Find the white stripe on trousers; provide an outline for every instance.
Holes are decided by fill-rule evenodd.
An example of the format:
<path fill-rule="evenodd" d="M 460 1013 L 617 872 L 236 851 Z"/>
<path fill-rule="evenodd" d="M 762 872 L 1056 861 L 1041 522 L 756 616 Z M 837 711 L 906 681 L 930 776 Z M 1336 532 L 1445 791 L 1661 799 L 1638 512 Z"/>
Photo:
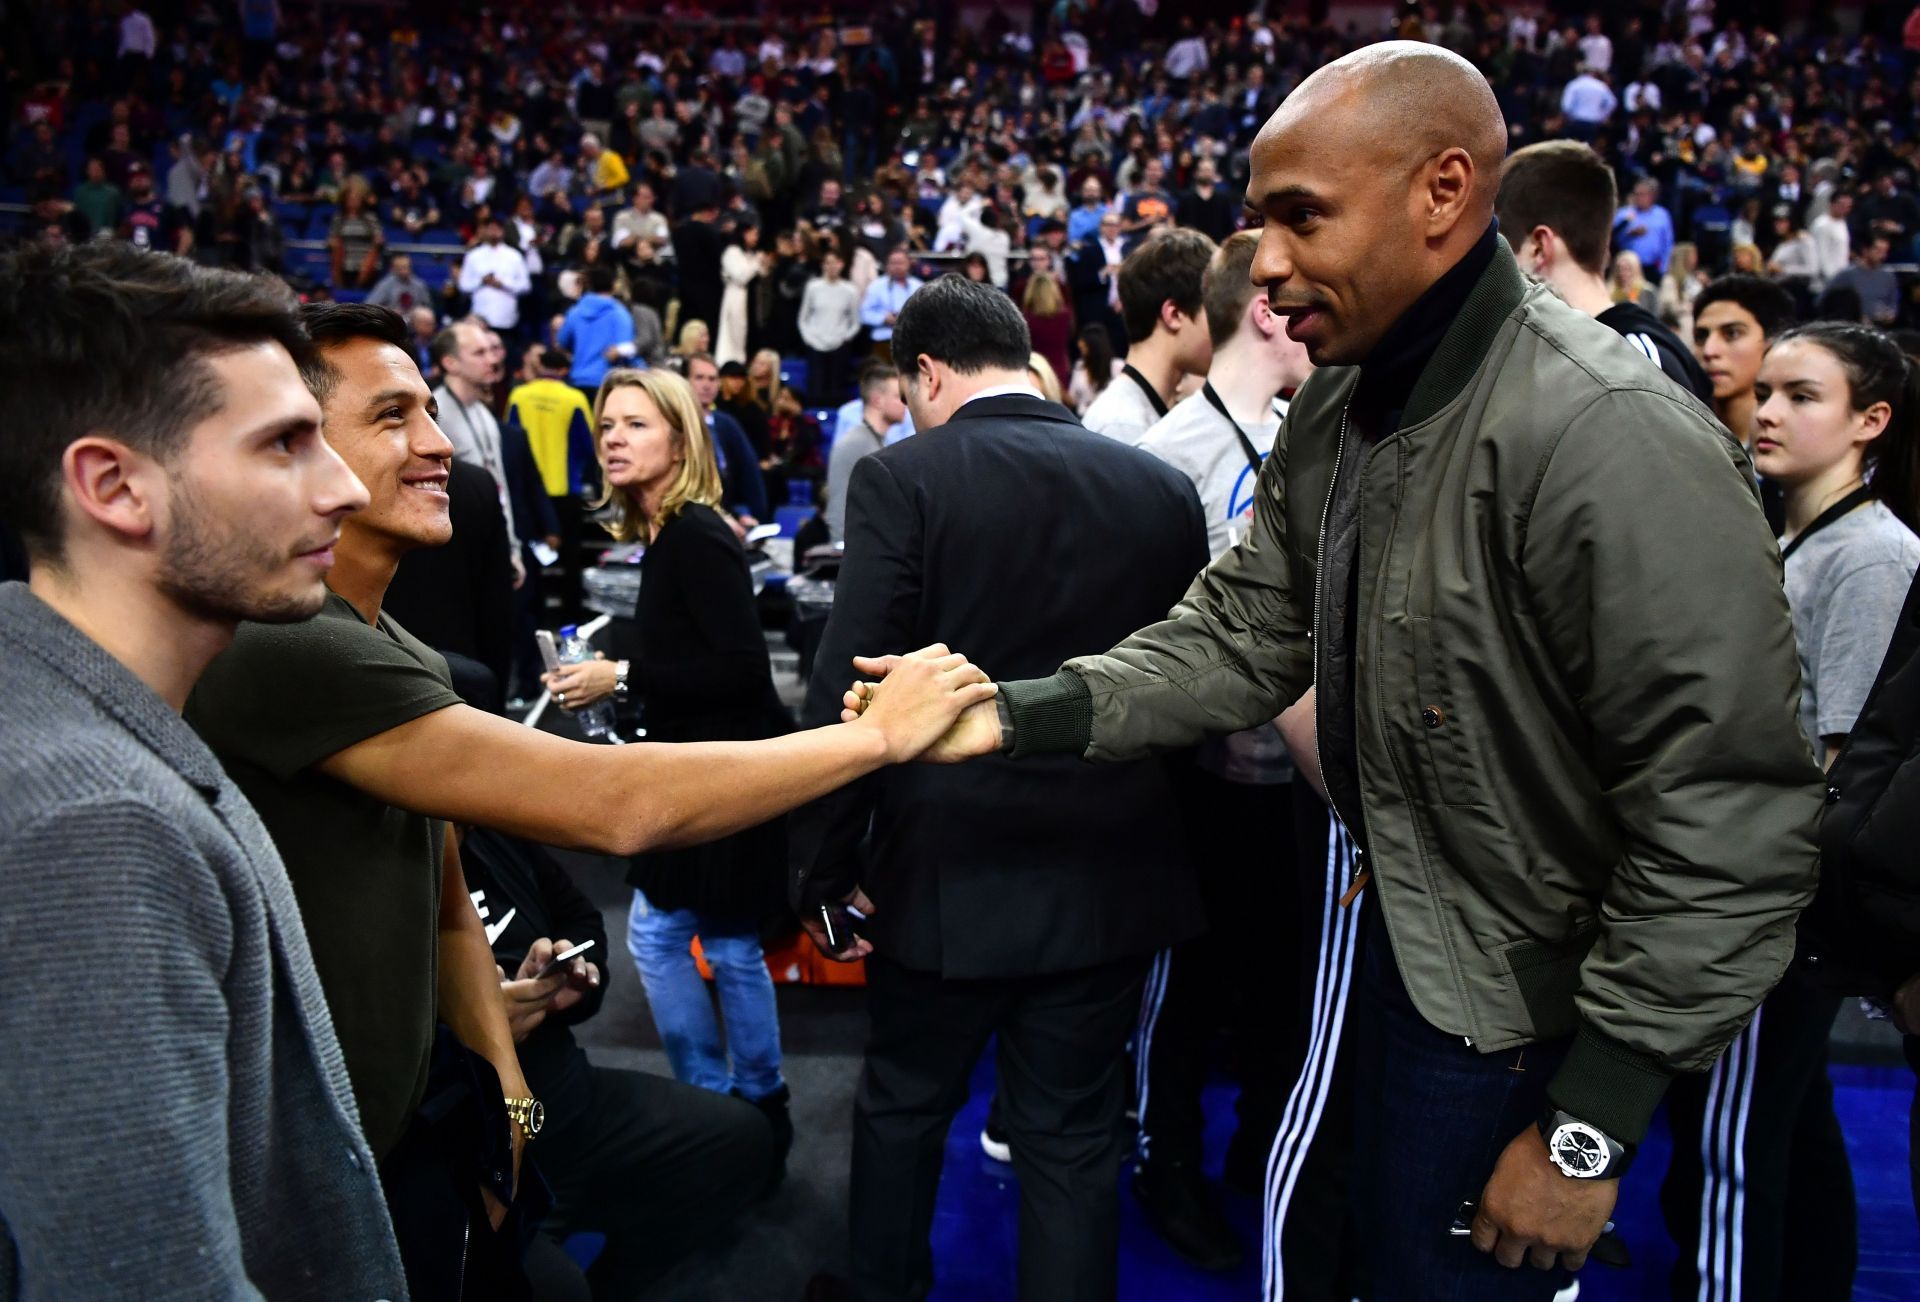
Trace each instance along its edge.
<path fill-rule="evenodd" d="M 1350 874 L 1353 846 L 1349 836 L 1336 817 L 1329 829 L 1326 887 L 1307 1057 L 1288 1100 L 1268 1163 L 1265 1193 L 1266 1222 L 1263 1228 L 1263 1302 L 1280 1302 L 1284 1295 L 1282 1236 L 1295 1185 L 1310 1155 L 1331 1086 L 1344 1022 L 1358 932 L 1360 905 L 1343 908 L 1338 904 Z"/>
<path fill-rule="evenodd" d="M 1701 1127 L 1703 1183 L 1696 1267 L 1699 1277 L 1698 1302 L 1741 1302 L 1744 1257 L 1745 1145 L 1758 1054 L 1762 1011 L 1757 1008 L 1752 1021 L 1715 1063 L 1710 1073 Z"/>
<path fill-rule="evenodd" d="M 1150 1056 L 1153 1035 L 1164 1000 L 1173 951 L 1169 947 L 1158 952 L 1152 960 L 1144 989 L 1135 1039 L 1136 1069 L 1135 1095 L 1138 1132 L 1137 1158 L 1143 1162 L 1149 1157 L 1148 1107 L 1151 1081 Z"/>

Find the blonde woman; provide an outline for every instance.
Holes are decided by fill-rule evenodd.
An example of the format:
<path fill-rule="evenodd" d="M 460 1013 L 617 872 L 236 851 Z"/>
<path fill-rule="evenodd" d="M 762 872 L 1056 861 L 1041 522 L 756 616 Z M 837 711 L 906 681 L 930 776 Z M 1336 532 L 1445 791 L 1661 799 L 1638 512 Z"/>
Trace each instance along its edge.
<path fill-rule="evenodd" d="M 1045 398 L 1056 403 L 1065 403 L 1059 377 L 1049 359 L 1037 351 L 1030 354 L 1027 371 L 1035 386 Z"/>
<path fill-rule="evenodd" d="M 1698 272 L 1698 247 L 1690 242 L 1681 242 L 1674 245 L 1669 258 L 1668 269 L 1659 286 L 1656 315 L 1673 327 L 1684 341 L 1692 338 L 1693 302 L 1704 283 Z"/>
<path fill-rule="evenodd" d="M 616 540 L 646 544 L 635 623 L 639 655 L 622 666 L 604 659 L 564 668 L 547 682 L 570 710 L 613 696 L 622 686 L 642 713 L 650 742 L 756 740 L 792 730 L 775 690 L 744 551 L 720 512 L 722 477 L 690 385 L 669 371 L 619 369 L 606 375 L 593 406 L 598 450 Z M 667 1055 L 677 1079 L 715 1092 L 730 1092 L 761 1108 L 774 1128 L 777 1173 L 791 1140 L 774 994 L 759 940 L 759 922 L 785 907 L 785 823 L 778 819 L 707 845 L 635 856 L 627 877 L 635 889 L 627 938 Z M 688 946 L 696 934 L 713 973 L 725 1021 L 724 1038 Z"/>
<path fill-rule="evenodd" d="M 711 332 L 707 324 L 699 319 L 690 319 L 681 326 L 675 353 L 680 356 L 687 357 L 699 354 L 711 354 Z"/>
<path fill-rule="evenodd" d="M 1656 305 L 1656 290 L 1644 278 L 1642 263 L 1636 254 L 1623 250 L 1615 259 L 1611 288 L 1611 296 L 1615 302 L 1632 302 L 1651 311 Z"/>
<path fill-rule="evenodd" d="M 1730 249 L 1730 272 L 1739 274 L 1758 275 L 1764 272 L 1764 258 L 1759 248 L 1751 242 L 1735 242 Z"/>
<path fill-rule="evenodd" d="M 780 354 L 772 348 L 762 348 L 754 354 L 747 366 L 749 391 L 755 401 L 769 413 L 775 411 L 784 386 L 781 375 L 782 361 Z"/>

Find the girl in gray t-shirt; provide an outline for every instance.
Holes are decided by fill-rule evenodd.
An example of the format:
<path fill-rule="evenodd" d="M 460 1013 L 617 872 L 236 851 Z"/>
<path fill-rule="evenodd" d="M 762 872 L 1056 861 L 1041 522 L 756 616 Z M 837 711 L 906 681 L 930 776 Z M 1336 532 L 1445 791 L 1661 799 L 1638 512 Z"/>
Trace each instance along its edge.
<path fill-rule="evenodd" d="M 1857 324 L 1817 323 L 1784 334 L 1769 348 L 1756 384 L 1754 459 L 1759 472 L 1782 486 L 1786 500 L 1785 579 L 1802 669 L 1801 719 L 1818 761 L 1829 764 L 1853 726 L 1874 680 L 1920 559 L 1920 539 L 1913 530 L 1920 513 L 1920 385 L 1913 367 L 1884 333 Z"/>

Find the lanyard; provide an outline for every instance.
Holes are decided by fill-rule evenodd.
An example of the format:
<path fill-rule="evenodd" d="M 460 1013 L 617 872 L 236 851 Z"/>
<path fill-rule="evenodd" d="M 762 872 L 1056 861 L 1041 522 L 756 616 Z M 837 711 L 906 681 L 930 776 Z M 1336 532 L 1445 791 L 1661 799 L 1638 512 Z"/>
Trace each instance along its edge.
<path fill-rule="evenodd" d="M 1203 386 L 1203 395 L 1228 422 L 1233 428 L 1251 470 L 1258 476 L 1262 463 L 1262 458 L 1251 439 L 1230 412 L 1209 380 Z"/>
<path fill-rule="evenodd" d="M 1863 485 L 1824 511 L 1786 545 L 1782 552 L 1782 560 L 1789 558 L 1805 541 L 1817 532 L 1872 499 L 1873 493 L 1870 486 Z"/>
<path fill-rule="evenodd" d="M 1168 407 L 1156 390 L 1135 367 L 1128 363 L 1123 366 L 1123 374 L 1134 382 L 1146 396 L 1158 417 L 1164 417 L 1168 412 Z"/>

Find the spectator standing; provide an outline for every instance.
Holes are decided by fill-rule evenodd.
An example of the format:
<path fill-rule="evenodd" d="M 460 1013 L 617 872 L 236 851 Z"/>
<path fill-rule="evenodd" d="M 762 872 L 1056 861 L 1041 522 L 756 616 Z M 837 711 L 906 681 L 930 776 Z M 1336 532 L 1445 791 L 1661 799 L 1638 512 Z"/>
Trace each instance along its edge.
<path fill-rule="evenodd" d="M 7 1245 L 8 1288 L 81 1296 L 401 1296 L 406 1284 L 340 1048 L 285 867 L 254 809 L 179 713 L 196 681 L 244 620 L 303 621 L 324 603 L 331 539 L 368 495 L 321 436 L 321 414 L 295 370 L 308 345 L 291 295 L 281 286 L 107 243 L 69 250 L 26 247 L 0 260 L 0 302 L 10 337 L 1 366 L 8 437 L 0 454 L 0 520 L 19 530 L 34 563 L 31 584 L 0 584 L 0 628 L 6 641 L 0 903 L 11 938 L 0 954 L 7 989 L 0 1085 L 39 1121 L 0 1148 L 0 1233 Z M 92 973 L 92 997 L 69 999 L 45 987 L 47 971 L 71 966 Z"/>
<path fill-rule="evenodd" d="M 1809 228 L 1815 247 L 1816 271 L 1813 284 L 1815 293 L 1821 292 L 1832 278 L 1847 269 L 1851 260 L 1852 239 L 1849 220 L 1853 204 L 1852 195 L 1837 191 L 1828 202 L 1826 211 L 1815 217 Z"/>
<path fill-rule="evenodd" d="M 616 522 L 609 529 L 617 541 L 645 543 L 640 601 L 634 615 L 641 655 L 630 662 L 589 661 L 548 676 L 548 686 L 568 710 L 590 705 L 624 690 L 639 698 L 651 740 L 667 743 L 758 740 L 792 730 L 775 690 L 745 555 L 723 516 L 721 480 L 701 412 L 687 383 L 668 371 L 611 372 L 595 404 L 599 454 Z M 734 1094 L 760 1109 L 774 1129 L 774 1181 L 779 1179 L 792 1138 L 773 986 L 758 939 L 761 920 L 780 909 L 786 823 L 777 818 L 700 847 L 648 853 L 633 859 L 627 880 L 635 889 L 627 940 L 676 1079 L 709 1091 Z M 688 947 L 696 935 L 714 974 L 726 1028 L 725 1039 Z"/>
<path fill-rule="evenodd" d="M 889 356 L 893 327 L 907 299 L 920 288 L 923 282 L 910 274 L 910 261 L 906 248 L 895 248 L 887 254 L 883 276 L 877 279 L 868 287 L 861 305 L 861 322 L 868 329 L 875 355 L 886 361 Z"/>
<path fill-rule="evenodd" d="M 600 486 L 590 406 L 577 383 L 565 383 L 574 368 L 564 350 L 542 349 L 537 351 L 538 376 L 512 389 L 506 407 L 507 421 L 523 430 L 557 526 L 557 540 L 548 540 L 561 555 L 563 616 L 570 619 L 580 610 L 580 587 L 583 504 L 597 494 Z"/>
<path fill-rule="evenodd" d="M 432 341 L 434 366 L 444 379 L 432 394 L 437 406 L 435 419 L 453 448 L 450 457 L 484 468 L 494 480 L 503 515 L 507 521 L 507 546 L 516 589 L 525 584 L 526 572 L 509 492 L 509 478 L 501 428 L 491 406 L 492 386 L 501 378 L 493 357 L 490 333 L 476 320 L 463 320 L 442 330 Z"/>
<path fill-rule="evenodd" d="M 140 249 L 185 254 L 190 251 L 192 243 L 192 227 L 182 220 L 178 211 L 156 197 L 150 170 L 143 162 L 130 171 L 119 229 L 120 236 Z"/>
<path fill-rule="evenodd" d="M 1114 354 L 1109 333 L 1103 325 L 1095 323 L 1082 326 L 1075 340 L 1075 359 L 1068 385 L 1068 402 L 1080 416 L 1122 371 L 1122 363 Z"/>
<path fill-rule="evenodd" d="M 598 135 L 591 132 L 584 134 L 579 145 L 581 158 L 577 174 L 584 180 L 587 198 L 597 206 L 615 200 L 630 182 L 630 175 L 624 159 L 617 153 L 604 147 Z"/>
<path fill-rule="evenodd" d="M 655 208 L 655 194 L 651 185 L 643 181 L 633 186 L 631 206 L 621 211 L 615 218 L 612 231 L 612 247 L 631 256 L 633 244 L 641 239 L 654 245 L 655 256 L 672 256 L 671 231 L 667 218 Z"/>
<path fill-rule="evenodd" d="M 694 353 L 685 360 L 685 376 L 706 419 L 723 487 L 722 501 L 738 534 L 743 537 L 746 529 L 771 515 L 757 453 L 745 432 L 732 417 L 715 409 L 719 392 L 719 369 L 710 354 Z"/>
<path fill-rule="evenodd" d="M 334 216 L 329 232 L 333 284 L 336 289 L 369 289 L 377 278 L 385 237 L 373 207 L 370 187 L 363 177 L 354 174 L 341 190 L 338 213 Z"/>
<path fill-rule="evenodd" d="M 1869 235 L 1860 249 L 1855 263 L 1828 280 L 1827 291 L 1848 290 L 1857 295 L 1863 321 L 1884 329 L 1890 328 L 1897 323 L 1901 304 L 1901 292 L 1898 278 L 1886 264 L 1889 254 L 1889 238 L 1876 232 Z"/>
<path fill-rule="evenodd" d="M 1685 343 L 1650 311 L 1641 297 L 1616 301 L 1604 277 L 1610 228 L 1617 198 L 1611 171 L 1591 148 L 1573 141 L 1549 141 L 1519 149 L 1505 161 L 1495 207 L 1500 227 L 1521 269 L 1547 283 L 1567 304 L 1608 326 L 1656 365 L 1677 385 L 1710 405 L 1713 386 Z"/>
<path fill-rule="evenodd" d="M 829 451 L 825 491 L 824 517 L 831 540 L 837 543 L 846 541 L 847 493 L 856 465 L 886 447 L 889 430 L 908 415 L 898 370 L 890 365 L 873 361 L 860 372 L 861 419 L 856 427 L 839 431 Z"/>
<path fill-rule="evenodd" d="M 799 334 L 808 351 L 808 388 L 815 403 L 837 403 L 846 390 L 847 376 L 861 327 L 861 304 L 859 294 L 843 276 L 844 262 L 837 250 L 829 248 L 821 255 L 820 274 L 808 281 L 802 298 L 798 322 Z"/>
<path fill-rule="evenodd" d="M 1201 284 L 1216 245 L 1200 232 L 1176 229 L 1149 239 L 1130 255 L 1118 271 L 1117 285 L 1129 345 L 1121 377 L 1102 391 L 1082 417 L 1087 428 L 1133 446 L 1151 425 L 1165 415 L 1183 377 L 1205 374 L 1212 355 Z"/>
<path fill-rule="evenodd" d="M 1754 437 L 1753 414 L 1758 406 L 1754 388 L 1769 342 L 1795 323 L 1792 295 L 1775 282 L 1753 275 L 1727 275 L 1710 282 L 1695 300 L 1693 350 L 1713 386 L 1713 408 L 1720 421 L 1750 453 Z M 1784 503 L 1779 486 L 1761 477 L 1759 483 L 1765 516 L 1777 535 L 1784 527 Z"/>
<path fill-rule="evenodd" d="M 1216 164 L 1210 157 L 1204 157 L 1195 162 L 1192 186 L 1180 196 L 1177 206 L 1178 225 L 1198 230 L 1217 242 L 1222 242 L 1239 227 L 1240 212 L 1234 198 L 1218 184 Z"/>
<path fill-rule="evenodd" d="M 648 363 L 639 356 L 634 318 L 628 308 L 612 295 L 616 276 L 610 264 L 597 263 L 586 269 L 586 291 L 565 315 L 556 343 L 572 354 L 568 380 L 586 395 L 595 394 L 608 369 L 618 366 Z"/>
<path fill-rule="evenodd" d="M 683 329 L 691 321 L 703 322 L 710 331 L 719 318 L 724 284 L 721 265 L 725 239 L 717 224 L 718 204 L 713 202 L 696 210 L 672 230 L 677 270 L 680 308 L 678 319 Z M 708 352 L 712 345 L 711 337 L 695 351 Z"/>
<path fill-rule="evenodd" d="M 1699 268 L 1697 246 L 1686 240 L 1675 245 L 1666 273 L 1661 277 L 1657 300 L 1659 316 L 1684 340 L 1692 340 L 1693 303 L 1708 279 Z"/>
<path fill-rule="evenodd" d="M 1920 561 L 1920 541 L 1911 528 L 1920 514 L 1920 479 L 1909 365 L 1885 334 L 1858 325 L 1821 322 L 1787 331 L 1768 348 L 1756 388 L 1755 463 L 1785 493 L 1784 571 L 1800 664 L 1799 718 L 1816 762 L 1831 767 L 1861 714 Z M 1661 1199 L 1679 1250 L 1673 1288 L 1763 1299 L 1845 1299 L 1851 1297 L 1857 1241 L 1853 1184 L 1827 1073 L 1827 1044 L 1841 998 L 1816 986 L 1817 969 L 1797 965 L 1763 1002 L 1760 1013 L 1707 1077 L 1678 1082 L 1670 1098 L 1676 1155 Z M 1709 1100 L 1728 1099 L 1708 1119 Z"/>
<path fill-rule="evenodd" d="M 390 309 L 404 318 L 409 318 L 416 307 L 431 307 L 434 297 L 431 287 L 415 275 L 411 254 L 397 253 L 390 258 L 387 274 L 375 283 L 366 300 L 369 304 Z"/>
<path fill-rule="evenodd" d="M 1645 278 L 1639 257 L 1629 250 L 1622 250 L 1614 259 L 1610 292 L 1615 303 L 1630 303 L 1645 309 L 1650 309 L 1657 304 L 1657 291 Z"/>
<path fill-rule="evenodd" d="M 1090 175 L 1080 185 L 1080 203 L 1067 215 L 1067 234 L 1070 244 L 1077 246 L 1095 237 L 1099 230 L 1102 220 L 1111 209 L 1104 199 L 1103 187 L 1098 177 Z"/>
<path fill-rule="evenodd" d="M 1118 273 L 1127 256 L 1127 245 L 1121 230 L 1121 219 L 1118 213 L 1110 211 L 1100 217 L 1094 238 L 1080 245 L 1067 262 L 1068 284 L 1072 288 L 1076 318 L 1082 325 L 1102 324 L 1114 340 L 1125 340 L 1126 332 L 1121 313 Z"/>
<path fill-rule="evenodd" d="M 1916 236 L 1920 234 L 1920 203 L 1911 192 L 1900 185 L 1905 173 L 1898 176 L 1889 168 L 1875 178 L 1871 191 L 1859 202 L 1858 222 L 1861 235 L 1867 239 L 1877 235 L 1887 240 L 1895 260 L 1905 261 L 1920 255 L 1920 246 L 1916 246 Z"/>
<path fill-rule="evenodd" d="M 73 206 L 87 221 L 92 229 L 105 232 L 115 231 L 120 223 L 123 198 L 121 190 L 108 179 L 105 165 L 98 157 L 87 160 L 84 180 L 75 187 L 72 197 Z"/>
<path fill-rule="evenodd" d="M 1559 103 L 1570 135 L 1583 140 L 1591 140 L 1608 126 L 1618 105 L 1617 97 L 1601 73 L 1589 67 L 1582 67 L 1578 74 L 1564 87 Z"/>
<path fill-rule="evenodd" d="M 1675 242 L 1674 226 L 1670 212 L 1658 202 L 1659 184 L 1648 177 L 1634 184 L 1629 203 L 1621 207 L 1613 222 L 1619 248 L 1635 254 L 1645 275 L 1656 281 L 1665 273 Z"/>
<path fill-rule="evenodd" d="M 1304 1027 L 1290 1025 L 1288 1013 L 1299 1006 L 1300 945 L 1307 929 L 1271 925 L 1296 913 L 1291 787 L 1295 771 L 1277 729 L 1270 722 L 1202 743 L 1191 770 L 1182 770 L 1178 784 L 1190 854 L 1205 910 L 1207 932 L 1158 956 L 1141 1010 L 1136 1098 L 1139 1139 L 1134 1191 L 1154 1228 L 1189 1259 L 1208 1269 L 1231 1270 L 1244 1250 L 1201 1171 L 1207 1053 L 1219 1028 L 1228 1031 L 1240 1090 L 1228 1160 L 1229 1184 L 1258 1189 L 1284 1111 Z M 1213 344 L 1210 372 L 1201 391 L 1180 401 L 1142 437 L 1138 447 L 1184 474 L 1199 495 L 1211 559 L 1221 557 L 1251 527 L 1255 481 L 1278 436 L 1288 399 L 1312 369 L 1305 352 L 1253 284 L 1250 267 L 1260 238 L 1252 231 L 1230 235 L 1208 264 L 1202 290 Z M 1242 871 L 1254 857 L 1274 864 L 1273 875 Z"/>
<path fill-rule="evenodd" d="M 1116 1285 L 1125 1041 L 1135 1026 L 1149 954 L 1199 931 L 1200 914 L 1164 763 L 1157 758 L 1104 771 L 1068 761 L 1013 773 L 1003 760 L 959 771 L 928 766 L 803 810 L 794 820 L 791 897 L 816 942 L 834 958 L 864 956 L 872 1029 L 855 1106 L 851 1208 L 852 1267 L 862 1299 L 924 1298 L 935 1279 L 929 1235 L 947 1130 L 988 1035 L 998 1033 L 999 1073 L 1021 1202 L 1020 1295 L 1025 1299 L 1112 1298 Z M 1192 489 L 1175 471 L 1087 432 L 1027 384 L 1028 341 L 1014 305 L 992 288 L 944 276 L 910 300 L 897 325 L 900 357 L 914 366 L 915 426 L 936 431 L 860 461 L 849 491 L 847 556 L 809 690 L 808 719 L 837 717 L 856 649 L 898 650 L 919 626 L 954 629 L 999 664 L 1033 665 L 1173 602 L 1205 559 L 1204 528 Z M 872 913 L 862 941 L 836 952 L 824 942 L 817 911 L 845 902 Z M 1070 585 L 1007 583 L 1010 573 L 1071 575 Z M 1047 834 L 1066 810 L 1082 811 L 1067 841 Z M 1050 527 L 1036 533 L 1020 524 L 1042 514 Z"/>
<path fill-rule="evenodd" d="M 504 337 L 518 339 L 521 335 L 521 299 L 533 289 L 526 259 L 520 250 L 505 242 L 502 221 L 490 215 L 482 224 L 480 242 L 467 250 L 459 275 L 460 288 L 472 298 L 473 312 Z"/>
<path fill-rule="evenodd" d="M 761 274 L 762 268 L 758 253 L 760 231 L 757 225 L 749 224 L 738 230 L 726 246 L 721 257 L 721 274 L 724 285 L 714 349 L 715 361 L 723 365 L 730 362 L 744 364 L 748 354 L 749 314 L 748 307 L 750 286 Z"/>
<path fill-rule="evenodd" d="M 1029 278 L 1020 298 L 1021 313 L 1027 325 L 1033 350 L 1047 360 L 1058 384 L 1071 374 L 1070 355 L 1076 326 L 1072 310 L 1060 281 L 1049 271 L 1036 271 Z"/>

